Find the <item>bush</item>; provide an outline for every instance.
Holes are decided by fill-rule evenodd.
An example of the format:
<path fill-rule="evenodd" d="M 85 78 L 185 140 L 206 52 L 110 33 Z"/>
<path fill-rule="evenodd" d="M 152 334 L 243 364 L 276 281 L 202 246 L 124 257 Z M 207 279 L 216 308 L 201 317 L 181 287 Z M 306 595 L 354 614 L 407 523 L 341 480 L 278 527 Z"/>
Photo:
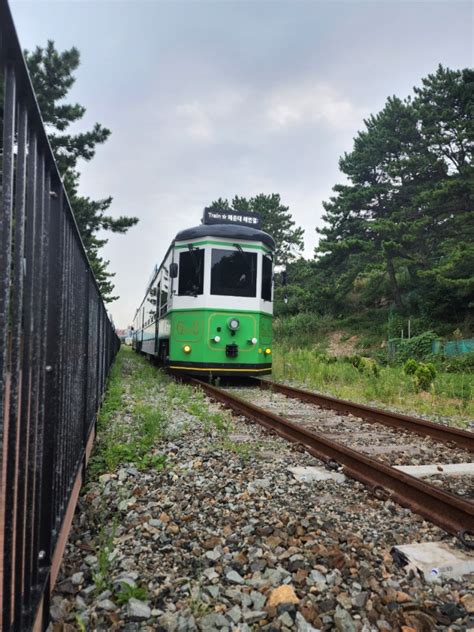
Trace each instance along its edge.
<path fill-rule="evenodd" d="M 423 360 L 432 353 L 432 343 L 439 338 L 435 332 L 426 332 L 421 335 L 406 339 L 396 341 L 396 361 L 403 362 L 411 358 L 419 360 Z"/>
<path fill-rule="evenodd" d="M 409 358 L 405 363 L 403 369 L 404 373 L 407 375 L 414 375 L 418 367 L 418 362 L 412 358 Z"/>
<path fill-rule="evenodd" d="M 377 378 L 380 373 L 380 368 L 376 360 L 358 355 L 354 355 L 341 358 L 341 361 L 351 364 L 352 366 L 360 372 L 369 375 L 373 375 Z"/>
<path fill-rule="evenodd" d="M 457 356 L 449 358 L 444 358 L 443 367 L 446 372 L 453 373 L 459 372 L 460 373 L 474 373 L 474 352 L 469 352 L 464 354 Z"/>
<path fill-rule="evenodd" d="M 414 373 L 414 380 L 415 388 L 419 391 L 428 391 L 430 388 L 436 376 L 435 366 L 431 363 L 423 364 L 425 363 L 419 363 Z"/>

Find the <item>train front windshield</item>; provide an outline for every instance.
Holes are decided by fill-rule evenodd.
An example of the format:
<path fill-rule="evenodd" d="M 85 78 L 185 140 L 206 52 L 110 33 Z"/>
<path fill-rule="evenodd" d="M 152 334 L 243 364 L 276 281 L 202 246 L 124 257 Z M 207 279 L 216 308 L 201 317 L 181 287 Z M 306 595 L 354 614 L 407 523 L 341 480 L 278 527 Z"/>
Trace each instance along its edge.
<path fill-rule="evenodd" d="M 229 250 L 225 249 L 213 249 L 211 261 L 211 294 L 216 295 L 222 295 L 246 297 L 256 297 L 257 261 L 257 254 L 253 253 L 245 252 L 240 249 Z"/>

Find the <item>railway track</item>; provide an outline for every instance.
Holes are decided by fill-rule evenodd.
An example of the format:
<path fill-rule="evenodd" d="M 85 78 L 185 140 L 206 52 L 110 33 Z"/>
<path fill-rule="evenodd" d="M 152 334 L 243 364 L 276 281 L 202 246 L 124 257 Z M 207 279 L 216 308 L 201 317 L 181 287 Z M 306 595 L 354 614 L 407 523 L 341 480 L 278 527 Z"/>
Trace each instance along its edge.
<path fill-rule="evenodd" d="M 361 449 L 350 447 L 340 440 L 334 440 L 335 435 L 324 428 L 315 430 L 307 416 L 303 422 L 290 420 L 287 414 L 276 413 L 269 405 L 262 407 L 226 389 L 214 386 L 197 379 L 190 379 L 191 383 L 199 387 L 211 398 L 239 414 L 259 423 L 287 440 L 297 444 L 313 456 L 324 461 L 331 468 L 342 466 L 345 473 L 367 485 L 378 499 L 384 500 L 389 498 L 436 524 L 451 534 L 456 535 L 465 546 L 474 549 L 474 503 L 398 469 L 380 459 L 371 458 Z M 258 387 L 258 391 L 269 391 L 345 415 L 351 415 L 372 424 L 381 424 L 394 430 L 419 435 L 444 444 L 443 450 L 463 450 L 462 454 L 474 453 L 474 433 L 436 424 L 420 419 L 309 392 L 273 382 L 269 380 L 255 379 L 252 384 Z"/>

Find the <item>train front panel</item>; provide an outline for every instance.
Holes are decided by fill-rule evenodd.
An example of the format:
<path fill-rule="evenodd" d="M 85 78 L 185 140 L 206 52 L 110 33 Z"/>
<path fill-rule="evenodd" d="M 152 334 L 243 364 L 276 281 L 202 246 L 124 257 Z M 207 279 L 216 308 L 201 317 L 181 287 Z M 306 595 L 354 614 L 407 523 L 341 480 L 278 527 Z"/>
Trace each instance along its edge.
<path fill-rule="evenodd" d="M 271 314 L 237 310 L 191 309 L 173 311 L 171 315 L 171 331 L 169 351 L 169 369 L 175 372 L 198 375 L 209 374 L 216 375 L 263 375 L 271 372 L 272 360 L 272 325 Z"/>

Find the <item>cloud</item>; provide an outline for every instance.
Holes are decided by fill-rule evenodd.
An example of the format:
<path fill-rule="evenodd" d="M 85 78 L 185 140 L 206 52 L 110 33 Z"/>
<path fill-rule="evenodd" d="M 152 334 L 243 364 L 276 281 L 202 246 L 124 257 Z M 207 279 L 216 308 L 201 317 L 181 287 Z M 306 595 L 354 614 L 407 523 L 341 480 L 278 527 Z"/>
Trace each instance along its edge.
<path fill-rule="evenodd" d="M 206 93 L 197 94 L 191 99 L 173 105 L 163 114 L 166 121 L 165 128 L 178 140 L 205 144 L 230 142 L 243 146 L 251 146 L 258 139 L 267 138 L 299 128 L 315 127 L 333 132 L 355 131 L 361 124 L 363 117 L 368 114 L 366 109 L 356 105 L 345 95 L 340 93 L 335 87 L 327 83 L 300 82 L 296 80 L 292 83 L 281 83 L 265 90 L 260 87 L 240 85 L 231 86 L 211 87 Z"/>
<path fill-rule="evenodd" d="M 268 96 L 266 103 L 266 116 L 271 128 L 278 130 L 287 129 L 298 125 L 317 124 L 329 125 L 333 129 L 344 131 L 359 126 L 363 117 L 368 113 L 364 109 L 355 105 L 345 96 L 336 90 L 333 86 L 323 83 L 300 82 L 293 84 L 289 84 L 277 89 Z"/>
<path fill-rule="evenodd" d="M 177 129 L 183 130 L 186 135 L 198 141 L 211 141 L 217 139 L 217 134 L 230 125 L 234 118 L 245 106 L 246 97 L 245 90 L 219 88 L 210 91 L 199 98 L 194 98 L 190 101 L 179 104 L 172 109 L 170 118 L 174 118 Z"/>

